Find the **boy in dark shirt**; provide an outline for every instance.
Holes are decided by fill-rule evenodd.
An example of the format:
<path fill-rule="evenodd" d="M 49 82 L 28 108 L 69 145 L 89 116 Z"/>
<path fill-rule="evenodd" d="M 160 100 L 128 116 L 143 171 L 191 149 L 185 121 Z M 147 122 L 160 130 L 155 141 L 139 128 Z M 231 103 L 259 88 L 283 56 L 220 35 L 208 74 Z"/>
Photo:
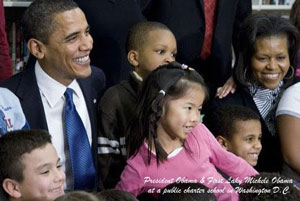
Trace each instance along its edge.
<path fill-rule="evenodd" d="M 106 91 L 101 100 L 99 107 L 99 125 L 98 148 L 99 166 L 101 170 L 101 177 L 105 188 L 111 188 L 115 186 L 119 180 L 121 172 L 126 164 L 126 157 L 125 140 L 126 129 L 135 110 L 135 105 L 137 92 L 141 83 L 149 73 L 161 65 L 175 61 L 175 57 L 177 52 L 176 40 L 173 34 L 167 26 L 157 22 L 142 22 L 134 25 L 129 31 L 126 44 L 127 58 L 133 69 L 127 81 L 123 81 L 117 85 L 113 86 Z"/>

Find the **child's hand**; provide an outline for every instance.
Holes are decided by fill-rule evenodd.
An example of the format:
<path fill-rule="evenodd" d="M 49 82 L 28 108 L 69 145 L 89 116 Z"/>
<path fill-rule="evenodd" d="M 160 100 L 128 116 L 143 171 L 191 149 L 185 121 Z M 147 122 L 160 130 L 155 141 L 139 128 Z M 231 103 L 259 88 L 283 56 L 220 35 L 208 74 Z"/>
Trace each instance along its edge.
<path fill-rule="evenodd" d="M 220 86 L 217 90 L 216 96 L 220 98 L 221 99 L 225 97 L 230 93 L 234 93 L 236 89 L 236 85 L 234 81 L 232 75 L 221 88 Z"/>

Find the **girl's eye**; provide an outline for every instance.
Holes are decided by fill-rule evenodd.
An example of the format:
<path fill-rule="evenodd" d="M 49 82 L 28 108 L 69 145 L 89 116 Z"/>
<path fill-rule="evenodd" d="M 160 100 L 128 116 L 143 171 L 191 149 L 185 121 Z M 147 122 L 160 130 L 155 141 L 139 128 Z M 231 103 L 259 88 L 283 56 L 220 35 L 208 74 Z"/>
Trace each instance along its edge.
<path fill-rule="evenodd" d="M 172 53 L 172 57 L 175 58 L 176 58 L 177 54 L 178 53 Z"/>
<path fill-rule="evenodd" d="M 191 106 L 190 106 L 183 107 L 187 110 L 192 110 L 192 107 Z"/>
<path fill-rule="evenodd" d="M 86 34 L 89 35 L 90 34 L 90 30 L 89 27 L 86 31 Z"/>
<path fill-rule="evenodd" d="M 47 171 L 42 171 L 41 174 L 44 175 L 49 173 L 49 170 L 45 170 Z"/>
<path fill-rule="evenodd" d="M 60 164 L 58 166 L 57 164 L 57 169 L 59 169 L 63 166 Z"/>

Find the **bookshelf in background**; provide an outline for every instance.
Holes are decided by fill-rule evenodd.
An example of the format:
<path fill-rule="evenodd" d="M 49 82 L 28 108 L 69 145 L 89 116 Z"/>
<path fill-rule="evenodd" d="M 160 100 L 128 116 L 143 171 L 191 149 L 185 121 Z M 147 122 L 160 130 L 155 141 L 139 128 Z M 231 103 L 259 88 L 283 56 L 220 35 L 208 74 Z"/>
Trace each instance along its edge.
<path fill-rule="evenodd" d="M 6 28 L 8 40 L 10 48 L 10 55 L 12 60 L 13 72 L 16 73 L 22 70 L 26 64 L 28 60 L 29 54 L 24 38 L 24 34 L 22 29 L 20 25 L 20 21 L 24 11 L 30 5 L 31 1 L 19 1 L 15 0 L 11 1 L 4 0 L 5 15 L 6 23 Z"/>
<path fill-rule="evenodd" d="M 278 11 L 285 10 L 289 11 L 291 8 L 291 7 L 295 0 L 252 0 L 252 6 L 253 10 L 259 11 L 260 10 L 265 10 Z"/>

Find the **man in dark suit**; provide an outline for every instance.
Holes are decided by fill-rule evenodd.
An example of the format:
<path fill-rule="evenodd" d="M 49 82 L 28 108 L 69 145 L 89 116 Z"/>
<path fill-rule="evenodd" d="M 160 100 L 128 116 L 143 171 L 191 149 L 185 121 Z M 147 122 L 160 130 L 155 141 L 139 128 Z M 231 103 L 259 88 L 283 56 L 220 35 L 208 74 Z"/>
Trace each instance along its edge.
<path fill-rule="evenodd" d="M 202 74 L 212 93 L 214 94 L 216 88 L 222 86 L 232 74 L 232 44 L 235 49 L 239 41 L 237 37 L 241 23 L 252 11 L 252 5 L 251 0 L 151 0 L 144 12 L 145 16 L 150 20 L 159 21 L 167 25 L 173 32 L 177 40 L 178 53 L 176 59 L 179 63 L 184 63 L 195 68 L 198 72 Z M 207 41 L 211 43 L 206 54 L 203 54 L 204 48 L 207 44 Z M 206 31 L 212 31 L 211 33 Z"/>
<path fill-rule="evenodd" d="M 89 55 L 93 46 L 93 40 L 89 32 L 90 29 L 83 12 L 73 0 L 35 0 L 27 9 L 23 17 L 23 25 L 28 48 L 37 61 L 34 66 L 30 66 L 24 71 L 14 76 L 0 85 L 10 89 L 19 98 L 26 117 L 31 128 L 48 130 L 51 134 L 53 143 L 58 153 L 67 176 L 67 185 L 66 190 L 71 190 L 75 189 L 75 181 L 73 161 L 69 161 L 72 156 L 71 147 L 76 145 L 69 144 L 69 140 L 66 122 L 67 110 L 65 106 L 69 103 L 66 95 L 67 89 L 72 91 L 71 101 L 77 113 L 77 118 L 81 119 L 80 125 L 84 130 L 84 138 L 88 145 L 88 153 L 90 157 L 90 161 L 95 161 L 89 164 L 96 165 L 97 131 L 96 113 L 97 107 L 97 102 L 102 95 L 105 87 L 105 75 L 100 69 L 90 66 L 90 60 Z M 98 186 L 98 181 L 92 181 L 92 186 L 81 188 L 85 190 L 93 190 Z"/>

